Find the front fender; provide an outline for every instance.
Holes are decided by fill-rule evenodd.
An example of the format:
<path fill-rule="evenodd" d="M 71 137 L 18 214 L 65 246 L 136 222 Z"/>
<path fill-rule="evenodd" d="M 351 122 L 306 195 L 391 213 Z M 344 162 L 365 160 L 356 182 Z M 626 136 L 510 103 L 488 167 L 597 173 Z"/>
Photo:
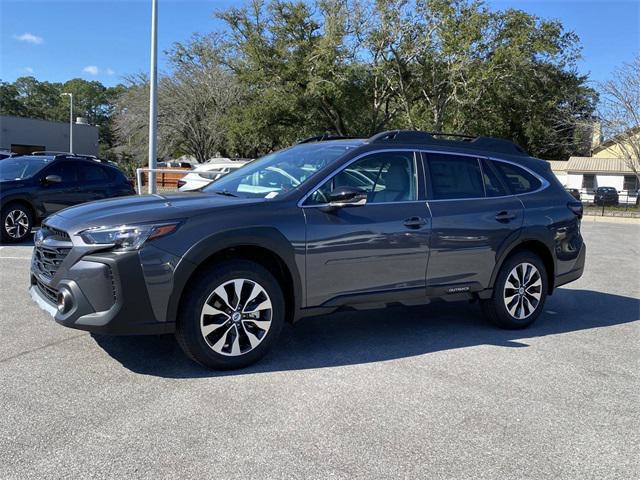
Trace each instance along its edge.
<path fill-rule="evenodd" d="M 295 311 L 300 309 L 302 300 L 301 281 L 301 275 L 295 260 L 295 251 L 291 243 L 280 231 L 273 227 L 261 226 L 259 227 L 244 227 L 221 231 L 203 238 L 195 244 L 186 252 L 177 266 L 174 275 L 174 283 L 168 306 L 167 317 L 171 322 L 176 320 L 180 301 L 185 288 L 196 269 L 211 257 L 217 253 L 232 247 L 239 247 L 254 246 L 264 248 L 274 253 L 283 261 L 292 277 Z"/>

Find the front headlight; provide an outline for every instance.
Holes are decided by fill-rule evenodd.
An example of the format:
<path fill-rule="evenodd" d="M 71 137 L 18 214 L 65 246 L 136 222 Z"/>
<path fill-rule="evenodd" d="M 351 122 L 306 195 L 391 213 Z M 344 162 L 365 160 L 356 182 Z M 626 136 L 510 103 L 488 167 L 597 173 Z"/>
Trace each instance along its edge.
<path fill-rule="evenodd" d="M 113 246 L 114 249 L 124 251 L 137 250 L 147 241 L 164 236 L 176 230 L 179 224 L 178 222 L 170 222 L 172 223 L 150 224 L 124 225 L 116 227 L 102 227 L 89 229 L 79 233 L 85 243 L 95 245 Z"/>

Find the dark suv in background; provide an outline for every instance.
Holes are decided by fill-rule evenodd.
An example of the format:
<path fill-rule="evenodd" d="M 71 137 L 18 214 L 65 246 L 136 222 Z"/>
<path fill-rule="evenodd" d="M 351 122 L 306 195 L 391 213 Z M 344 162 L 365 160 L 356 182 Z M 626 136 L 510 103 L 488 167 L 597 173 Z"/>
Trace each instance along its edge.
<path fill-rule="evenodd" d="M 530 157 L 512 142 L 484 137 L 453 140 L 422 132 L 392 131 L 364 139 L 312 141 L 267 155 L 217 180 L 198 193 L 145 196 L 95 202 L 67 209 L 48 218 L 36 236 L 31 275 L 31 297 L 62 325 L 98 333 L 121 334 L 173 333 L 188 356 L 205 366 L 221 369 L 242 367 L 259 359 L 275 342 L 283 323 L 343 308 L 370 308 L 393 304 L 425 303 L 435 297 L 478 301 L 489 319 L 503 328 L 525 328 L 541 314 L 546 297 L 558 287 L 582 276 L 586 252 L 580 232 L 582 207 L 555 178 L 546 162 Z"/>
<path fill-rule="evenodd" d="M 16 242 L 31 238 L 31 229 L 47 216 L 67 207 L 94 200 L 134 194 L 134 189 L 123 173 L 113 164 L 89 156 L 66 154 L 35 154 L 8 158 L 0 161 L 0 216 L 2 240 L 8 242 Z"/>
<path fill-rule="evenodd" d="M 614 187 L 599 187 L 595 190 L 594 199 L 594 203 L 599 206 L 617 206 L 619 203 L 619 195 L 617 191 Z"/>

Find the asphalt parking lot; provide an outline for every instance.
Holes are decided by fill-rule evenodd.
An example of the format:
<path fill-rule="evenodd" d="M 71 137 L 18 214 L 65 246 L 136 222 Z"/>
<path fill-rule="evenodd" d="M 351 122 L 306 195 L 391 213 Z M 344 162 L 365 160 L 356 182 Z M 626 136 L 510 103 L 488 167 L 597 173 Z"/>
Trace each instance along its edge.
<path fill-rule="evenodd" d="M 476 304 L 443 304 L 334 315 L 305 320 L 285 331 L 276 350 L 255 367 L 237 372 L 218 373 L 205 370 L 187 361 L 171 337 L 100 337 L 58 326 L 30 300 L 27 292 L 30 246 L 0 247 L 0 406 L 0 478 L 289 478 L 293 479 L 358 478 L 473 479 L 538 478 L 613 479 L 640 478 L 640 224 L 586 223 L 582 228 L 588 245 L 587 269 L 582 279 L 555 292 L 535 326 L 525 331 L 500 331 L 485 323 Z"/>

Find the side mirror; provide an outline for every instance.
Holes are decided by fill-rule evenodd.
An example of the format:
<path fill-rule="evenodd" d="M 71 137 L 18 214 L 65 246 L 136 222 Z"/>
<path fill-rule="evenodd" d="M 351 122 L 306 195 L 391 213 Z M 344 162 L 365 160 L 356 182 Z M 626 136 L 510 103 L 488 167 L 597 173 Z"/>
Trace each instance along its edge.
<path fill-rule="evenodd" d="M 329 194 L 329 208 L 337 208 L 359 206 L 364 206 L 367 202 L 367 193 L 362 189 L 354 187 L 339 187 Z"/>
<path fill-rule="evenodd" d="M 62 178 L 58 175 L 47 175 L 44 179 L 44 183 L 47 184 L 53 184 L 60 183 L 62 182 Z"/>

